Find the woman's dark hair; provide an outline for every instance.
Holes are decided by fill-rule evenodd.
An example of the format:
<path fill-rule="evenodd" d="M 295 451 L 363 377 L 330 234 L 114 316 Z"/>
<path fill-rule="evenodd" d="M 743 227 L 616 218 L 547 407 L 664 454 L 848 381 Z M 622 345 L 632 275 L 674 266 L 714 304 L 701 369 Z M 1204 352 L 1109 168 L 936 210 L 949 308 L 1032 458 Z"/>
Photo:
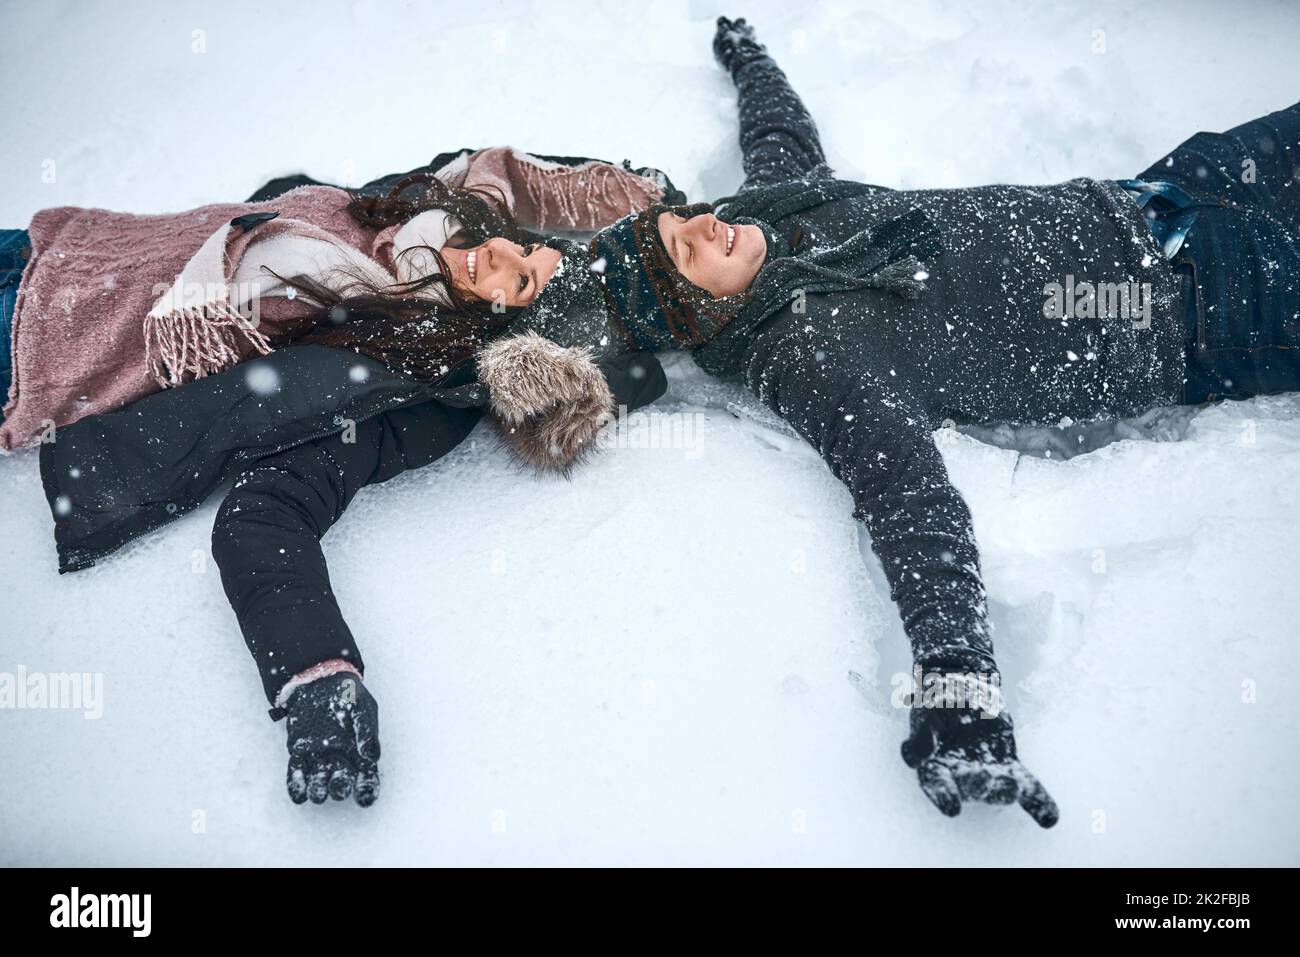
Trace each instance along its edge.
<path fill-rule="evenodd" d="M 521 308 L 507 307 L 468 297 L 454 287 L 450 268 L 437 250 L 422 245 L 403 252 L 425 251 L 438 263 L 437 271 L 405 283 L 381 287 L 365 276 L 349 274 L 350 281 L 340 293 L 316 278 L 302 275 L 287 278 L 271 273 L 319 307 L 314 327 L 293 341 L 351 349 L 382 362 L 397 371 L 420 379 L 435 380 L 509 325 Z M 516 242 L 523 238 L 502 197 L 484 188 L 461 188 L 448 185 L 429 172 L 417 172 L 399 179 L 386 194 L 368 195 L 351 190 L 348 211 L 360 223 L 380 229 L 407 222 L 416 215 L 432 209 L 446 210 L 462 226 L 450 243 L 458 248 L 475 246 L 497 235 Z M 451 305 L 440 304 L 418 293 L 438 283 Z"/>

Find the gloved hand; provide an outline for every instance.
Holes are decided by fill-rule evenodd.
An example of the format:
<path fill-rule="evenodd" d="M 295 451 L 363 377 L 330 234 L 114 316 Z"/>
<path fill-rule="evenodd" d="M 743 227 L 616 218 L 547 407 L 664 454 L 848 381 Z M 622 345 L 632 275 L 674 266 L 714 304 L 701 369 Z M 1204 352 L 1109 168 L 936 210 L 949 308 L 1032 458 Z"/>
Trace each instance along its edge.
<path fill-rule="evenodd" d="M 596 361 L 613 395 L 614 414 L 618 414 L 619 407 L 624 405 L 629 413 L 654 402 L 664 395 L 667 389 L 667 376 L 660 361 L 654 353 L 641 352 L 637 353 L 616 353 Z"/>
<path fill-rule="evenodd" d="M 1017 758 L 1012 718 L 1002 705 L 1000 694 L 995 695 L 992 708 L 987 700 L 966 693 L 964 699 L 948 693 L 929 694 L 919 687 L 910 707 L 910 737 L 902 743 L 901 752 L 906 765 L 917 770 L 920 786 L 929 799 L 947 816 L 959 815 L 963 801 L 981 801 L 992 804 L 1018 803 L 1043 828 L 1054 826 L 1060 814 L 1048 792 Z M 964 700 L 962 707 L 953 704 Z"/>
<path fill-rule="evenodd" d="M 289 759 L 287 781 L 289 796 L 298 805 L 310 798 L 316 804 L 324 803 L 327 796 L 343 801 L 352 794 L 360 806 L 369 806 L 377 799 L 379 786 L 378 762 L 380 755 L 377 702 L 355 674 L 340 673 L 312 680 L 296 689 L 286 704 Z"/>
<path fill-rule="evenodd" d="M 715 56 L 720 63 L 734 78 L 740 67 L 753 60 L 767 55 L 766 47 L 757 41 L 752 27 L 742 17 L 733 21 L 724 16 L 718 16 L 717 27 L 712 45 Z"/>

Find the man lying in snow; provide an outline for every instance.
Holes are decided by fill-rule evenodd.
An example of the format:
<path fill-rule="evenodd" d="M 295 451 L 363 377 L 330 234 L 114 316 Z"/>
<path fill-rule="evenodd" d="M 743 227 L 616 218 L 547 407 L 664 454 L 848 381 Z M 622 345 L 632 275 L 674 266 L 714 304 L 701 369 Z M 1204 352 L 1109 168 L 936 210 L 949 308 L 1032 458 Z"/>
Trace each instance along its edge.
<path fill-rule="evenodd" d="M 745 181 L 739 192 L 712 205 L 652 206 L 600 232 L 590 251 L 593 271 L 570 270 L 590 284 L 589 312 L 576 308 L 571 334 L 553 327 L 546 334 L 560 341 L 652 350 L 690 346 L 699 365 L 714 374 L 739 374 L 754 392 L 812 443 L 849 489 L 887 576 L 920 670 L 952 677 L 914 700 L 903 757 L 940 811 L 956 816 L 963 801 L 1018 802 L 1045 828 L 1059 817 L 1053 799 L 1018 760 L 1011 718 L 995 701 L 962 699 L 967 688 L 998 684 L 977 550 L 968 507 L 950 481 L 931 434 L 942 422 L 1040 424 L 1135 415 L 1154 405 L 1186 404 L 1300 388 L 1300 105 L 1219 134 L 1199 133 L 1130 181 L 1078 179 L 1056 185 L 901 191 L 836 179 L 825 160 L 813 119 L 745 21 L 719 18 L 713 50 L 737 84 Z"/>

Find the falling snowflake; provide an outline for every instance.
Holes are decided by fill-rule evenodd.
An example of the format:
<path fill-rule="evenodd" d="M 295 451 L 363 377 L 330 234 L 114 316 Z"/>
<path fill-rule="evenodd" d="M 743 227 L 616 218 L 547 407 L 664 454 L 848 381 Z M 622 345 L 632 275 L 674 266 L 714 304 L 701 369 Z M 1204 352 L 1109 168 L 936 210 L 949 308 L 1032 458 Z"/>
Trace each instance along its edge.
<path fill-rule="evenodd" d="M 279 375 L 273 367 L 264 363 L 251 363 L 245 371 L 244 375 L 245 381 L 250 390 L 261 396 L 268 396 L 277 392 L 280 386 Z"/>

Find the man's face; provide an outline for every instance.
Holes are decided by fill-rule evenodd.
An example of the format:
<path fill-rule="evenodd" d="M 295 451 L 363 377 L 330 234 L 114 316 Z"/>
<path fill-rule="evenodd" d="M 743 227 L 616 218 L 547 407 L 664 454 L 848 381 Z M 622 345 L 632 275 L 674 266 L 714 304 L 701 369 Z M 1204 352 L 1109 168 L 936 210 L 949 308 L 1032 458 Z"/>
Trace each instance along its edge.
<path fill-rule="evenodd" d="M 678 271 L 688 280 L 718 299 L 742 292 L 750 286 L 766 258 L 766 241 L 761 229 L 754 225 L 727 225 L 710 212 L 689 218 L 670 211 L 659 214 L 657 221 L 660 236 Z"/>

